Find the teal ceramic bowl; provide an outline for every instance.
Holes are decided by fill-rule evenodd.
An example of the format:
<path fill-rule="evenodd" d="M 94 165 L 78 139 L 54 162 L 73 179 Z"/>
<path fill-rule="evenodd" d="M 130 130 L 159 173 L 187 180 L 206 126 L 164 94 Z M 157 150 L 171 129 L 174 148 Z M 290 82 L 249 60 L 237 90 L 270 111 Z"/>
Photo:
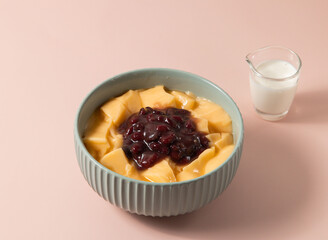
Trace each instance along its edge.
<path fill-rule="evenodd" d="M 102 197 L 114 205 L 133 213 L 149 216 L 173 216 L 190 212 L 199 209 L 213 200 L 217 197 L 225 190 L 232 180 L 238 167 L 242 151 L 244 130 L 242 117 L 235 103 L 227 93 L 211 82 L 199 76 L 189 73 L 177 70 L 167 69 L 142 69 L 121 74 L 111 78 L 98 86 L 88 94 L 79 107 L 75 121 L 74 132 L 75 147 L 78 163 L 84 177 L 92 188 Z M 231 117 L 233 125 L 233 134 L 236 147 L 231 155 L 221 166 L 209 173 L 200 177 L 187 181 L 171 183 L 154 183 L 141 181 L 129 178 L 118 174 L 106 168 L 93 158 L 88 152 L 83 143 L 82 138 L 85 127 L 90 116 L 98 107 L 111 98 L 115 97 L 125 92 L 130 89 L 137 89 L 150 88 L 160 84 L 171 90 L 190 91 L 197 96 L 207 98 L 223 107 Z"/>

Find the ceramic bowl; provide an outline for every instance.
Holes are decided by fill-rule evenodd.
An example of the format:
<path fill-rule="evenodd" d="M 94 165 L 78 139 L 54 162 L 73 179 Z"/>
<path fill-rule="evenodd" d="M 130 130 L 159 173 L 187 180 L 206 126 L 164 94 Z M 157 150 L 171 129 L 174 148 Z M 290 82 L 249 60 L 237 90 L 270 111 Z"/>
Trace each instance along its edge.
<path fill-rule="evenodd" d="M 238 167 L 242 151 L 244 130 L 242 117 L 237 106 L 230 96 L 219 87 L 211 82 L 199 76 L 186 72 L 170 69 L 142 69 L 121 74 L 111 78 L 102 83 L 89 93 L 83 101 L 78 110 L 75 122 L 74 131 L 75 149 L 79 166 L 84 177 L 89 184 L 100 196 L 114 205 L 132 213 L 149 216 L 173 216 L 194 211 L 204 206 L 216 198 L 225 190 L 232 180 Z M 110 99 L 118 96 L 130 89 L 143 89 L 153 87 L 160 84 L 171 90 L 190 91 L 197 96 L 206 98 L 222 106 L 230 116 L 232 120 L 235 149 L 228 159 L 220 166 L 211 172 L 202 176 L 188 181 L 169 183 L 155 183 L 136 180 L 118 174 L 108 169 L 102 165 L 89 154 L 83 143 L 82 138 L 85 127 L 89 118 L 94 111 L 105 102 Z"/>

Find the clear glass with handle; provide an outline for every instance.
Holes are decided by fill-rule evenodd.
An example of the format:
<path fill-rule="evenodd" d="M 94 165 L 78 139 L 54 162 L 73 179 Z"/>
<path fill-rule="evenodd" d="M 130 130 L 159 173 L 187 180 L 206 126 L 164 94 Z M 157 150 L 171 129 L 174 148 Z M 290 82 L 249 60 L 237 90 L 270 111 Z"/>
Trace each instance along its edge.
<path fill-rule="evenodd" d="M 254 107 L 259 116 L 268 121 L 278 121 L 286 116 L 293 101 L 298 83 L 299 76 L 302 63 L 301 60 L 297 54 L 291 50 L 287 48 L 279 46 L 269 46 L 257 50 L 247 55 L 246 60 L 250 68 L 250 91 Z"/>

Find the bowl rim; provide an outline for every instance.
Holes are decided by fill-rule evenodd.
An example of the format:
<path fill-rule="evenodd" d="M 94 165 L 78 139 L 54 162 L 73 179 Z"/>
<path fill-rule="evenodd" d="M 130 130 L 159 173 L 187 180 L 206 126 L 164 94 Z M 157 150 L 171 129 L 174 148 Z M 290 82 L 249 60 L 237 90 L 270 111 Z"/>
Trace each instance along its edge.
<path fill-rule="evenodd" d="M 74 122 L 74 137 L 77 144 L 79 144 L 81 149 L 96 165 L 109 174 L 112 174 L 127 181 L 130 181 L 142 184 L 153 186 L 171 186 L 185 184 L 189 184 L 193 182 L 200 181 L 206 178 L 210 175 L 218 171 L 229 162 L 236 153 L 238 148 L 242 148 L 244 137 L 244 125 L 242 115 L 237 105 L 233 99 L 221 88 L 214 83 L 207 79 L 196 74 L 176 69 L 166 68 L 142 68 L 121 73 L 109 78 L 106 80 L 100 83 L 95 87 L 85 96 L 83 100 L 78 107 Z M 238 138 L 233 151 L 227 159 L 219 166 L 210 172 L 196 178 L 188 180 L 176 182 L 162 183 L 154 182 L 150 182 L 134 179 L 117 173 L 107 168 L 95 159 L 93 157 L 86 148 L 78 132 L 78 124 L 82 108 L 92 95 L 100 88 L 104 85 L 109 82 L 114 82 L 126 75 L 128 75 L 145 72 L 149 72 L 151 71 L 161 71 L 173 73 L 179 73 L 188 76 L 196 77 L 200 81 L 204 82 L 208 84 L 212 87 L 221 92 L 233 105 L 236 108 L 238 117 L 239 117 L 241 128 L 240 137 Z"/>

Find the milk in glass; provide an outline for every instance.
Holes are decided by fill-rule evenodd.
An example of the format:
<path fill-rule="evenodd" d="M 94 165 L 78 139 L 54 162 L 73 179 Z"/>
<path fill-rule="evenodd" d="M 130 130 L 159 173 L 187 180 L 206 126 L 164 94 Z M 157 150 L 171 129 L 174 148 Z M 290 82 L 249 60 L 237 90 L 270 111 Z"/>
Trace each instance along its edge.
<path fill-rule="evenodd" d="M 261 63 L 256 66 L 256 71 L 262 75 L 262 76 L 255 74 L 250 74 L 250 87 L 253 103 L 257 111 L 264 114 L 275 115 L 283 114 L 287 112 L 293 100 L 296 90 L 297 85 L 298 75 L 291 78 L 298 70 L 290 63 L 286 61 L 282 60 L 268 60 Z"/>

